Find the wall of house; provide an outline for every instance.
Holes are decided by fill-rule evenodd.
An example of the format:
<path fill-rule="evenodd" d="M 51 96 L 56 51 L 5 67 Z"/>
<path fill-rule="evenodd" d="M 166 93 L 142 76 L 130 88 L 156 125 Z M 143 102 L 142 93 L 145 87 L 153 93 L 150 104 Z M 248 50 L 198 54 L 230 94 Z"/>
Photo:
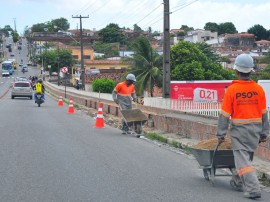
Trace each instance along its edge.
<path fill-rule="evenodd" d="M 81 51 L 78 47 L 78 49 L 71 48 L 72 54 L 72 56 L 77 56 L 76 60 L 77 58 L 77 60 L 81 60 Z M 89 56 L 91 57 L 87 59 L 92 59 L 93 61 L 94 57 L 94 51 L 91 49 L 85 49 L 83 50 L 84 56 Z M 86 59 L 88 58 L 83 58 Z"/>

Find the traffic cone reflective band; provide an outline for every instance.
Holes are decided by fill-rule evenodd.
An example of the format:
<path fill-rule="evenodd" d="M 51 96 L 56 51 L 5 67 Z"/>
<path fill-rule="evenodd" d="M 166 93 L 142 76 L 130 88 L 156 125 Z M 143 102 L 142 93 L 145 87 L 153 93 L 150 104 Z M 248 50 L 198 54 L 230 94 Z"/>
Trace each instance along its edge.
<path fill-rule="evenodd" d="M 96 117 L 96 121 L 94 127 L 95 128 L 104 128 L 104 117 L 102 111 L 102 104 L 100 103 L 98 108 L 98 112 Z"/>
<path fill-rule="evenodd" d="M 58 103 L 58 106 L 63 106 L 63 100 L 61 95 L 60 95 Z"/>
<path fill-rule="evenodd" d="M 74 113 L 74 109 L 73 102 L 72 98 L 70 98 L 70 101 L 68 109 L 68 113 L 70 114 Z"/>

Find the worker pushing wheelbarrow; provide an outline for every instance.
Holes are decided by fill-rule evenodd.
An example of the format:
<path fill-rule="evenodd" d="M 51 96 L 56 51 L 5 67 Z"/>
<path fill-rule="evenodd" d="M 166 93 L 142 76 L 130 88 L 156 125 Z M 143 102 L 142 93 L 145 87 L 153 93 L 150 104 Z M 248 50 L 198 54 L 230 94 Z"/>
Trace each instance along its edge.
<path fill-rule="evenodd" d="M 146 116 L 138 109 L 132 109 L 132 102 L 136 102 L 137 97 L 136 96 L 135 89 L 135 85 L 134 85 L 136 81 L 135 75 L 131 74 L 128 74 L 125 81 L 118 83 L 112 93 L 112 96 L 115 103 L 119 105 L 121 112 L 123 116 L 122 125 L 122 134 L 131 134 L 132 132 L 131 127 L 135 128 L 136 136 L 140 138 L 142 124 L 146 122 L 147 120 Z"/>

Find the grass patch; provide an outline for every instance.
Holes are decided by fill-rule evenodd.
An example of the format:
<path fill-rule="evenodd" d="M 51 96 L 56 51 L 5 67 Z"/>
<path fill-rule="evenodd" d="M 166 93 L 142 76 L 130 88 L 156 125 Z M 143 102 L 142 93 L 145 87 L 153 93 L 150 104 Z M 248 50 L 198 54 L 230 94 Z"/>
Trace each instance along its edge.
<path fill-rule="evenodd" d="M 157 140 L 161 142 L 166 143 L 168 142 L 166 137 L 164 137 L 155 133 L 149 133 L 145 136 L 148 138 L 152 140 Z"/>
<path fill-rule="evenodd" d="M 179 148 L 179 145 L 177 141 L 173 140 L 172 139 L 171 145 L 176 148 Z"/>

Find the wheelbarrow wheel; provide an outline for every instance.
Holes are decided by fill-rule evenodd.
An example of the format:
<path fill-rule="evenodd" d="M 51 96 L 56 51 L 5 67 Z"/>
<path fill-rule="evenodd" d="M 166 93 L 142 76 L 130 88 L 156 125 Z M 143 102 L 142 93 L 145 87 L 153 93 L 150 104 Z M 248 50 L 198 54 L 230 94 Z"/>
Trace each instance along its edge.
<path fill-rule="evenodd" d="M 211 169 L 204 168 L 203 171 L 204 178 L 208 181 L 210 180 L 209 176 L 211 173 Z"/>

